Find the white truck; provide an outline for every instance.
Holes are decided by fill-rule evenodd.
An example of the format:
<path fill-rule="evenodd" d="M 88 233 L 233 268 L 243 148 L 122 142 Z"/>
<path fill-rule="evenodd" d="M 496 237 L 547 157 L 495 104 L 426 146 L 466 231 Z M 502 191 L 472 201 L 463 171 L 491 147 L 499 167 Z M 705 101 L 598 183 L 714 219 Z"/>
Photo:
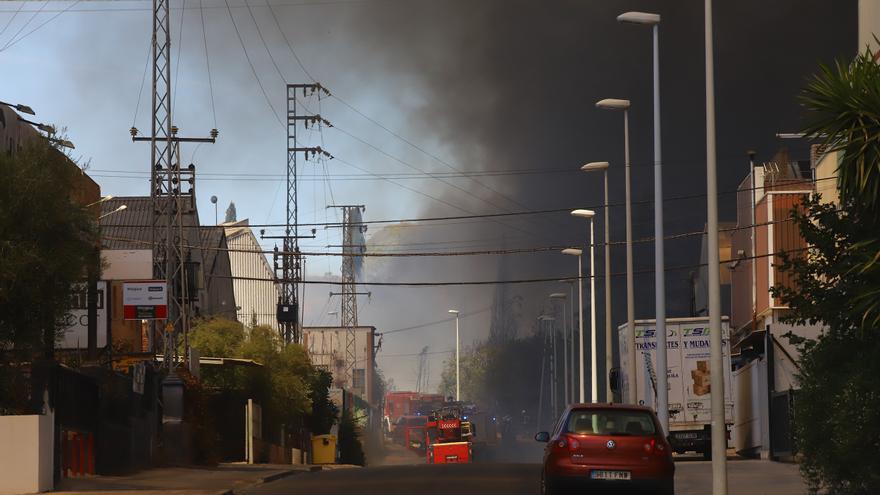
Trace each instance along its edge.
<path fill-rule="evenodd" d="M 698 452 L 708 459 L 711 455 L 711 393 L 709 317 L 671 318 L 666 319 L 667 337 L 667 370 L 669 413 L 669 440 L 675 452 Z M 636 320 L 635 325 L 636 365 L 636 376 L 632 380 L 628 375 L 628 350 L 629 344 L 626 323 L 618 327 L 620 367 L 611 370 L 610 377 L 612 388 L 626 402 L 630 385 L 635 384 L 639 403 L 656 409 L 657 400 L 656 357 L 657 345 L 655 320 Z M 731 387 L 733 382 L 730 358 L 729 321 L 727 317 L 722 318 L 722 336 L 725 415 L 729 439 L 731 426 L 734 422 Z"/>

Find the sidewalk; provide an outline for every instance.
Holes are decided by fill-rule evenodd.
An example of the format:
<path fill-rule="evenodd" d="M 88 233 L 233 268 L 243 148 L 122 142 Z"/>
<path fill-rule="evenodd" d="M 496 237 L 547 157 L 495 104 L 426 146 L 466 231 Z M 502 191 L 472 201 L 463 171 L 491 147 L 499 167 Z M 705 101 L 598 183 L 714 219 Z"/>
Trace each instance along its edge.
<path fill-rule="evenodd" d="M 80 478 L 70 478 L 60 481 L 54 493 L 66 495 L 107 495 L 111 492 L 115 495 L 206 495 L 237 494 L 246 488 L 280 479 L 294 474 L 320 470 L 320 466 L 298 465 L 283 465 L 228 463 L 213 468 L 183 467 L 149 469 L 127 476 L 96 476 Z"/>

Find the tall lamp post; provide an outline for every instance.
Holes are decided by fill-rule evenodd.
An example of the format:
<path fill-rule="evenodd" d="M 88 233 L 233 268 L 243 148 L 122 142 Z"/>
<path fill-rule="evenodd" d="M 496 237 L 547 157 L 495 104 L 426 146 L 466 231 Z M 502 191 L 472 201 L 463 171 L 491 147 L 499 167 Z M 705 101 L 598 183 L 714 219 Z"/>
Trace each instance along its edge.
<path fill-rule="evenodd" d="M 455 329 L 456 351 L 456 401 L 460 401 L 460 346 L 459 323 L 459 317 L 460 313 L 458 310 L 450 309 L 448 313 L 455 315 Z"/>
<path fill-rule="evenodd" d="M 590 236 L 589 240 L 590 250 L 590 268 L 591 334 L 591 400 L 594 403 L 598 402 L 598 358 L 597 339 L 596 318 L 595 295 L 595 262 L 594 211 L 582 209 L 577 209 L 571 212 L 572 216 L 588 219 L 590 224 Z M 581 349 L 583 349 L 583 337 L 581 337 Z"/>
<path fill-rule="evenodd" d="M 583 292 L 582 269 L 582 258 L 583 250 L 576 248 L 569 248 L 561 250 L 564 255 L 576 256 L 578 260 L 578 280 L 579 310 L 578 309 L 579 330 L 579 402 L 584 404 L 585 400 L 584 360 L 583 353 Z"/>
<path fill-rule="evenodd" d="M 715 370 L 711 375 L 711 422 L 713 491 L 713 495 L 727 495 L 726 447 L 726 433 L 724 403 L 724 390 L 722 348 L 720 292 L 720 265 L 718 243 L 717 170 L 715 111 L 714 62 L 712 0 L 705 0 L 705 71 L 707 179 L 708 295 L 710 327 L 710 370 Z"/>
<path fill-rule="evenodd" d="M 604 299 L 605 309 L 605 367 L 604 371 L 605 397 L 606 402 L 613 402 L 613 393 L 610 386 L 609 373 L 613 366 L 613 355 L 612 344 L 613 340 L 612 331 L 611 286 L 610 251 L 610 228 L 609 195 L 608 174 L 609 162 L 591 162 L 581 167 L 582 171 L 587 172 L 602 171 L 604 178 L 604 199 L 603 203 L 604 223 L 604 232 L 603 253 L 605 274 L 604 281 L 605 295 Z"/>
<path fill-rule="evenodd" d="M 215 226 L 218 225 L 218 207 L 217 205 L 218 199 L 216 195 L 212 195 L 210 198 L 210 202 L 214 205 L 215 209 Z"/>
<path fill-rule="evenodd" d="M 631 404 L 637 404 L 637 396 L 635 382 L 635 377 L 637 372 L 635 346 L 634 286 L 633 277 L 632 230 L 631 185 L 631 171 L 629 139 L 628 110 L 630 106 L 630 101 L 621 99 L 603 99 L 596 103 L 596 107 L 602 109 L 624 111 L 624 142 L 625 176 L 626 228 L 626 288 L 627 310 L 627 347 L 626 351 L 627 359 L 627 375 L 629 379 L 627 385 L 627 396 L 625 400 Z"/>
<path fill-rule="evenodd" d="M 668 416 L 668 385 L 666 343 L 667 339 L 666 326 L 666 307 L 664 246 L 661 140 L 659 73 L 659 25 L 661 18 L 658 14 L 639 12 L 627 12 L 617 17 L 618 22 L 652 26 L 653 36 L 653 73 L 654 181 L 655 261 L 655 295 L 657 351 L 656 355 L 658 399 L 657 414 L 665 433 L 669 433 Z"/>
<path fill-rule="evenodd" d="M 570 374 L 569 357 L 569 340 L 572 336 L 568 329 L 565 304 L 567 297 L 565 293 L 553 293 L 548 296 L 553 300 L 562 300 L 563 320 L 563 328 L 564 358 L 564 385 L 565 389 L 564 398 L 566 406 L 572 402 L 572 398 L 570 394 L 569 379 Z M 571 346 L 574 347 L 574 342 L 572 338 L 571 342 Z M 569 335 L 565 335 L 567 331 Z"/>

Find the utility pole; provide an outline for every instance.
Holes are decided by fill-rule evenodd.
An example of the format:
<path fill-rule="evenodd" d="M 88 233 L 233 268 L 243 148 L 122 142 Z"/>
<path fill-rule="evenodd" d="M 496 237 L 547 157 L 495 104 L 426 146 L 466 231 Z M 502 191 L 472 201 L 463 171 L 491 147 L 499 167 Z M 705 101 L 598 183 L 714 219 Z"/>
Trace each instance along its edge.
<path fill-rule="evenodd" d="M 164 364 L 171 371 L 176 367 L 177 355 L 177 339 L 181 334 L 188 345 L 189 313 L 190 298 L 187 293 L 189 277 L 187 269 L 189 255 L 184 234 L 183 213 L 195 214 L 195 167 L 191 164 L 185 169 L 181 169 L 179 148 L 180 142 L 214 143 L 218 134 L 217 129 L 211 129 L 209 138 L 186 138 L 178 136 L 178 128 L 173 125 L 171 99 L 171 64 L 170 0 L 153 0 L 152 35 L 152 119 L 150 136 L 138 137 L 138 131 L 134 126 L 129 130 L 133 141 L 149 141 L 151 145 L 151 180 L 153 273 L 155 278 L 167 282 L 168 313 L 164 333 Z"/>
<path fill-rule="evenodd" d="M 370 292 L 356 292 L 356 274 L 358 270 L 356 266 L 356 260 L 364 249 L 363 233 L 367 230 L 361 219 L 361 212 L 365 209 L 364 205 L 329 205 L 328 208 L 341 208 L 343 212 L 342 275 L 342 293 L 336 293 L 330 292 L 330 296 L 341 295 L 341 322 L 346 331 L 346 346 L 344 380 L 347 387 L 354 388 L 353 373 L 356 362 L 356 337 L 355 330 L 358 325 L 357 312 L 357 295 L 364 295 L 371 296 Z"/>
<path fill-rule="evenodd" d="M 283 236 L 263 236 L 263 238 L 282 239 L 283 249 L 280 254 L 276 245 L 273 257 L 276 280 L 280 287 L 280 292 L 276 315 L 281 336 L 285 344 L 300 342 L 300 284 L 302 279 L 303 261 L 298 244 L 299 238 L 315 238 L 315 229 L 310 235 L 300 236 L 298 230 L 297 158 L 301 153 L 306 160 L 328 158 L 333 157 L 320 147 L 301 147 L 297 136 L 299 127 L 331 125 L 319 115 L 298 115 L 297 92 L 301 91 L 303 98 L 314 96 L 321 97 L 330 95 L 329 91 L 318 83 L 310 84 L 286 84 L 287 110 L 287 140 L 286 147 L 287 167 L 286 171 L 287 191 L 286 218 L 285 232 Z M 280 270 L 281 276 L 277 277 Z"/>

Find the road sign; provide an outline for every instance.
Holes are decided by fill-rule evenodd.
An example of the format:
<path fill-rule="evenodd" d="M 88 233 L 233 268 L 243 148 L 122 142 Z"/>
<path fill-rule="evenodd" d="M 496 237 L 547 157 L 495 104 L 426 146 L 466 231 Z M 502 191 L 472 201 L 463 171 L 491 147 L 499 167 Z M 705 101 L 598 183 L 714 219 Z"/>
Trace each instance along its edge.
<path fill-rule="evenodd" d="M 125 320 L 136 320 L 167 319 L 167 285 L 165 281 L 159 280 L 123 282 L 123 311 Z"/>

